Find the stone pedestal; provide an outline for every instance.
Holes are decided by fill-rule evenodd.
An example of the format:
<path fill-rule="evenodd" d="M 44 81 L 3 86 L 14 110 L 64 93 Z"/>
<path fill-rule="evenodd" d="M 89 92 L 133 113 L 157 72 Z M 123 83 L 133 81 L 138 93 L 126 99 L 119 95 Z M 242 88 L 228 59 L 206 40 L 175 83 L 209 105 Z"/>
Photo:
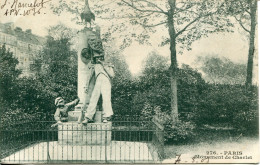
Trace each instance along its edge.
<path fill-rule="evenodd" d="M 83 111 L 72 111 L 68 112 L 68 121 L 78 121 L 78 119 L 80 116 L 82 112 Z M 101 123 L 102 121 L 102 111 L 96 111 L 94 118 L 93 118 L 95 123 Z"/>
<path fill-rule="evenodd" d="M 78 121 L 78 119 L 80 116 L 82 112 L 83 111 L 79 111 L 75 110 L 77 111 L 69 111 L 68 114 L 68 121 L 75 121 L 73 122 Z"/>
<path fill-rule="evenodd" d="M 109 145 L 111 142 L 111 134 L 112 124 L 111 122 L 105 123 L 88 123 L 87 125 L 79 124 L 76 122 L 64 122 L 64 123 L 58 125 L 58 141 L 60 145 Z"/>

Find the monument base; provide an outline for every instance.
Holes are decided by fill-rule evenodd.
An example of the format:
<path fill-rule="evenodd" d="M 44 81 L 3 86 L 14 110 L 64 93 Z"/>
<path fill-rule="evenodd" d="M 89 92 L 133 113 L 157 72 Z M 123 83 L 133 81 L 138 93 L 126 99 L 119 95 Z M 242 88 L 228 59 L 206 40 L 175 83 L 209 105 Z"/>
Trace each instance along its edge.
<path fill-rule="evenodd" d="M 105 123 L 88 123 L 87 125 L 79 124 L 76 122 L 65 122 L 58 125 L 58 143 L 62 145 L 68 145 L 66 144 L 75 145 L 109 145 L 111 142 L 111 134 L 112 124 L 111 122 Z"/>
<path fill-rule="evenodd" d="M 78 121 L 78 118 L 81 116 L 82 112 L 83 111 L 77 110 L 73 111 L 69 111 L 68 114 L 68 121 Z"/>
<path fill-rule="evenodd" d="M 76 111 L 69 111 L 68 114 L 68 121 L 78 121 L 78 120 L 80 116 L 82 121 L 84 116 L 84 113 L 81 112 L 83 111 L 74 110 Z M 102 111 L 96 111 L 96 114 L 95 112 L 94 119 L 93 117 L 95 123 L 101 123 L 102 121 Z"/>

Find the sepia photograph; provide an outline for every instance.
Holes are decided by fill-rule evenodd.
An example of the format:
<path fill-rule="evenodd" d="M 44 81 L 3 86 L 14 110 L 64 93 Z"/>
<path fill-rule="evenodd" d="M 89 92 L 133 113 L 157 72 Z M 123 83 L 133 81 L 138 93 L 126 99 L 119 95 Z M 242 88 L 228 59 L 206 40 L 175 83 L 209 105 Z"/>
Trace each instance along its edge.
<path fill-rule="evenodd" d="M 259 85 L 258 50 L 258 0 L 0 0 L 0 164 L 96 164 L 100 163 L 113 164 L 138 164 L 143 163 L 150 164 L 253 164 L 260 164 L 259 125 Z"/>

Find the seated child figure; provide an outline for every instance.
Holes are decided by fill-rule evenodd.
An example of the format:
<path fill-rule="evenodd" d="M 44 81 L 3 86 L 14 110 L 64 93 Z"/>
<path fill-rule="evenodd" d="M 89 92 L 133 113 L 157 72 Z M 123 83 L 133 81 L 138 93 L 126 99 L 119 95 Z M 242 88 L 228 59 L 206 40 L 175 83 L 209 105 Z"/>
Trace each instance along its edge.
<path fill-rule="evenodd" d="M 57 125 L 59 123 L 63 122 L 67 122 L 68 120 L 68 111 L 69 111 L 73 110 L 73 106 L 74 108 L 79 102 L 80 101 L 79 98 L 78 98 L 73 101 L 66 104 L 65 103 L 64 99 L 61 97 L 59 97 L 55 99 L 55 104 L 57 107 L 56 111 L 54 115 L 54 117 L 57 122 L 57 123 L 52 126 L 53 127 Z"/>

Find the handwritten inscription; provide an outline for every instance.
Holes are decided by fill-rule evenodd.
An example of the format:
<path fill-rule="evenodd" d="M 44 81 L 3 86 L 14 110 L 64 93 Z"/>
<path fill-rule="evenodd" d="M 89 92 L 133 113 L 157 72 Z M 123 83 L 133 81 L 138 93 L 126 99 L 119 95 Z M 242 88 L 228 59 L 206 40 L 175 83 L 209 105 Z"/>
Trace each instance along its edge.
<path fill-rule="evenodd" d="M 7 16 L 16 16 L 20 15 L 24 16 L 31 15 L 45 14 L 47 13 L 42 12 L 42 9 L 46 8 L 46 3 L 50 2 L 52 0 L 34 0 L 28 3 L 29 2 L 24 2 L 27 0 L 4 0 L 3 4 L 1 4 L 1 10 L 4 10 L 4 15 Z"/>

